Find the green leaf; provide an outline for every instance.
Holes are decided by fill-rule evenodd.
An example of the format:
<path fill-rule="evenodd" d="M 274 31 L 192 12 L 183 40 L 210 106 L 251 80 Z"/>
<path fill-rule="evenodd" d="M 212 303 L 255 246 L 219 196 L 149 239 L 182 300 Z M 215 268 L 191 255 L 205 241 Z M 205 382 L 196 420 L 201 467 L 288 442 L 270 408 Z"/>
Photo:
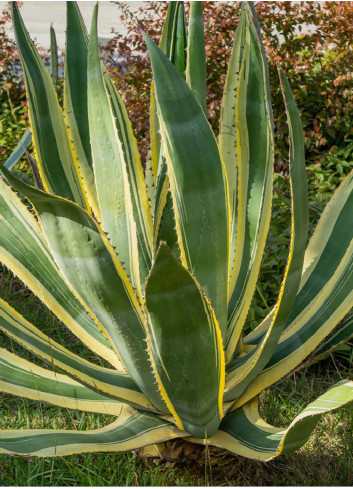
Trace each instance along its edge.
<path fill-rule="evenodd" d="M 15 148 L 9 157 L 4 164 L 7 169 L 11 170 L 22 157 L 24 155 L 25 151 L 29 146 L 31 144 L 32 140 L 31 132 L 29 128 L 27 128 L 18 144 L 17 144 Z"/>
<path fill-rule="evenodd" d="M 180 428 L 198 437 L 207 438 L 216 432 L 223 414 L 222 407 L 225 368 L 223 347 L 219 326 L 209 302 L 197 281 L 171 253 L 163 242 L 160 246 L 146 285 L 146 302 L 149 332 L 148 339 L 152 362 L 161 393 Z"/>
<path fill-rule="evenodd" d="M 284 276 L 276 306 L 266 333 L 261 342 L 245 357 L 243 363 L 229 373 L 226 384 L 226 399 L 230 400 L 238 398 L 262 370 L 270 359 L 275 350 L 281 334 L 287 322 L 297 295 L 301 280 L 309 227 L 308 210 L 307 179 L 306 173 L 304 136 L 299 112 L 297 108 L 286 76 L 280 71 L 281 84 L 286 108 L 289 130 L 290 151 L 289 160 L 291 195 L 291 239 L 289 255 Z"/>
<path fill-rule="evenodd" d="M 46 190 L 69 199 L 86 208 L 86 201 L 78 171 L 77 164 L 72 154 L 63 116 L 51 78 L 22 21 L 16 2 L 12 2 L 12 15 L 17 43 L 20 53 L 25 78 L 30 124 L 36 156 L 43 184 Z"/>
<path fill-rule="evenodd" d="M 75 430 L 34 429 L 26 430 L 0 430 L 0 453 L 45 457 L 64 456 L 79 453 L 106 452 L 115 452 L 130 451 L 143 446 L 157 443 L 179 437 L 180 433 L 175 426 L 153 415 L 139 413 L 126 406 L 124 406 L 118 419 L 107 426 L 94 430 L 81 431 Z"/>
<path fill-rule="evenodd" d="M 207 118 L 206 80 L 206 65 L 205 42 L 203 17 L 202 2 L 192 1 L 190 5 L 187 53 L 187 57 L 186 80 L 192 91 L 195 97 L 201 106 Z"/>
<path fill-rule="evenodd" d="M 316 400 L 308 405 L 292 422 L 288 428 L 276 428 L 266 423 L 259 414 L 256 400 L 240 408 L 230 412 L 224 417 L 219 430 L 208 442 L 209 443 L 239 455 L 253 459 L 267 461 L 282 454 L 287 454 L 296 450 L 305 444 L 323 414 L 331 412 L 351 404 L 353 400 L 353 381 L 341 381 L 336 384 Z M 197 441 L 192 439 L 188 441 Z"/>
<path fill-rule="evenodd" d="M 159 132 L 159 124 L 154 93 L 154 84 L 152 80 L 150 95 L 150 145 L 152 166 L 152 170 L 154 177 L 154 183 L 157 184 L 157 175 L 160 163 L 161 139 Z M 179 2 L 175 1 L 169 1 L 165 20 L 163 24 L 162 32 L 159 44 L 160 49 L 172 60 L 173 47 L 175 43 L 175 37 L 178 7 Z"/>
<path fill-rule="evenodd" d="M 5 176 L 12 186 L 28 198 L 34 206 L 49 247 L 63 275 L 77 297 L 84 305 L 89 303 L 89 309 L 118 354 L 132 378 L 142 391 L 158 409 L 166 410 L 154 385 L 155 381 L 144 344 L 146 336 L 143 313 L 141 307 L 125 272 L 106 236 L 94 219 L 81 207 L 65 199 L 48 194 L 27 185 L 17 179 L 0 164 Z"/>
<path fill-rule="evenodd" d="M 157 104 L 163 146 L 165 152 L 176 223 L 176 227 L 183 265 L 195 275 L 211 301 L 223 334 L 225 334 L 227 318 L 227 298 L 229 247 L 228 205 L 225 173 L 214 136 L 202 110 L 184 79 L 169 60 L 145 33 L 144 38 L 148 48 L 152 64 Z"/>
<path fill-rule="evenodd" d="M 244 50 L 236 99 L 236 116 L 238 171 L 236 236 L 234 262 L 230 279 L 229 319 L 226 354 L 227 362 L 231 359 L 238 343 L 256 286 L 270 222 L 272 198 L 272 184 L 274 157 L 274 149 L 271 106 L 268 94 L 269 81 L 266 67 L 266 63 L 258 36 L 247 11 L 244 11 L 247 17 Z"/>
<path fill-rule="evenodd" d="M 72 144 L 72 148 L 78 163 L 80 173 L 88 201 L 97 219 L 101 222 L 101 216 L 98 201 L 97 193 L 94 180 L 89 128 L 87 96 L 87 69 L 88 35 L 80 12 L 76 2 L 72 1 L 67 2 L 67 19 L 66 42 L 64 77 L 64 87 L 63 91 L 64 99 L 64 114 L 68 131 Z"/>
<path fill-rule="evenodd" d="M 121 142 L 129 185 L 131 189 L 131 195 L 134 219 L 136 224 L 137 230 L 138 248 L 140 271 L 140 277 L 141 285 L 144 285 L 147 275 L 151 267 L 152 259 L 153 224 L 151 210 L 148 201 L 147 189 L 144 177 L 143 169 L 139 153 L 136 139 L 133 133 L 132 126 L 128 116 L 126 108 L 122 101 L 120 96 L 108 73 L 105 73 L 104 78 L 106 88 L 109 96 L 119 138 Z"/>
<path fill-rule="evenodd" d="M 225 165 L 227 177 L 230 205 L 231 223 L 231 240 L 230 263 L 229 277 L 231 277 L 234 264 L 235 246 L 236 239 L 237 207 L 238 156 L 237 145 L 236 116 L 236 108 L 239 82 L 239 78 L 245 42 L 245 34 L 248 22 L 248 19 L 243 6 L 235 36 L 224 89 L 221 107 L 220 125 L 219 134 L 219 150 Z"/>
<path fill-rule="evenodd" d="M 76 298 L 62 277 L 58 268 L 51 255 L 41 231 L 34 217 L 27 208 L 4 181 L 0 178 L 0 261 L 14 273 L 65 325 L 93 351 L 111 363 L 114 367 L 119 368 L 120 363 L 106 338 L 101 332 L 92 317 L 87 314 L 86 310 Z"/>
<path fill-rule="evenodd" d="M 151 126 L 150 130 L 151 144 L 151 152 L 152 160 L 155 164 L 156 195 L 154 213 L 154 252 L 157 251 L 160 241 L 166 241 L 171 250 L 176 251 L 177 247 L 177 237 L 175 229 L 175 222 L 173 206 L 169 186 L 169 179 L 167 173 L 167 167 L 164 156 L 164 151 L 161 145 L 161 137 L 155 98 L 154 88 L 154 84 L 152 81 L 151 92 L 151 103 L 150 107 L 151 113 Z M 167 16 L 163 26 L 162 34 L 159 45 L 161 50 L 165 53 L 181 74 L 185 79 L 186 61 L 186 52 L 187 42 L 184 6 L 183 2 L 172 2 L 168 4 Z"/>
<path fill-rule="evenodd" d="M 136 224 L 134 219 L 130 189 L 123 149 L 121 142 L 118 137 L 115 122 L 103 78 L 99 57 L 97 33 L 97 23 L 98 7 L 96 6 L 93 14 L 89 44 L 87 70 L 88 82 L 87 86 L 88 94 L 88 115 L 95 181 L 102 220 L 102 227 L 107 234 L 113 247 L 117 249 L 120 261 L 124 263 L 125 271 L 130 278 L 132 285 L 137 289 L 138 297 L 142 297 L 139 267 L 138 245 Z"/>
<path fill-rule="evenodd" d="M 60 374 L 40 367 L 11 353 L 0 347 L 0 392 L 4 392 L 9 394 L 49 403 L 70 409 L 76 409 L 107 414 L 119 414 L 121 407 L 121 403 L 101 393 L 94 389 L 87 387 L 65 375 Z M 2 433 L 0 429 L 0 440 Z"/>
<path fill-rule="evenodd" d="M 4 301 L 0 298 L 0 329 L 15 341 L 28 350 L 47 362 L 51 366 L 59 368 L 64 371 L 71 377 L 101 393 L 124 402 L 126 401 L 139 408 L 145 410 L 153 410 L 153 406 L 143 394 L 129 376 L 129 375 L 95 365 L 85 360 L 71 352 L 44 334 L 37 328 L 27 321 Z"/>

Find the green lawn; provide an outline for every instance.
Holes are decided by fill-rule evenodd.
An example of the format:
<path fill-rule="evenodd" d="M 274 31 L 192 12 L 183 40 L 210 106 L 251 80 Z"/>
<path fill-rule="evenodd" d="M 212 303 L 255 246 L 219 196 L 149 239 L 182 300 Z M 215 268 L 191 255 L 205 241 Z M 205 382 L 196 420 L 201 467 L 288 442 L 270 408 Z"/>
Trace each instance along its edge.
<path fill-rule="evenodd" d="M 222 453 L 216 457 L 205 455 L 205 460 L 198 463 L 192 462 L 176 465 L 167 462 L 157 465 L 151 460 L 142 460 L 133 454 L 93 455 L 78 455 L 55 459 L 43 459 L 0 456 L 0 486 L 7 486 L 132 486 L 245 485 L 322 485 L 333 486 L 353 485 L 353 411 L 343 410 L 333 415 L 327 415 L 318 426 L 308 443 L 298 452 L 289 456 L 284 456 L 265 464 Z M 262 394 L 263 417 L 270 423 L 285 426 L 311 401 L 340 379 L 352 377 L 351 360 L 348 349 L 344 357 L 337 355 L 283 380 Z M 107 416 L 71 411 L 41 403 L 20 399 L 6 394 L 0 395 L 0 429 L 25 428 L 50 428 L 93 429 L 108 423 L 112 418 Z M 91 361 L 98 361 L 97 357 L 83 347 L 32 294 L 19 283 L 8 271 L 4 268 L 1 272 L 0 295 L 28 319 L 38 326 L 46 333 Z M 40 364 L 42 362 L 0 333 L 0 345 Z"/>

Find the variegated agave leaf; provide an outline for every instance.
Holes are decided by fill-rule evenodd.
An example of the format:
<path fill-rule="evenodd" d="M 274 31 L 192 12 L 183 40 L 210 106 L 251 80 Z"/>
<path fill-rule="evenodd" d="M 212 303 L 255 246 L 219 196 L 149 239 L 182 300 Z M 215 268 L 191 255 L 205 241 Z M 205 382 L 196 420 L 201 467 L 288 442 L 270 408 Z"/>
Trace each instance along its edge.
<path fill-rule="evenodd" d="M 286 429 L 268 426 L 258 413 L 258 394 L 297 367 L 314 351 L 314 359 L 353 335 L 352 320 L 340 322 L 353 305 L 353 245 L 352 236 L 353 173 L 349 174 L 329 202 L 307 247 L 308 209 L 303 134 L 299 115 L 285 74 L 279 71 L 289 126 L 292 223 L 287 265 L 276 305 L 266 319 L 250 334 L 244 335 L 244 326 L 260 270 L 271 214 L 274 143 L 268 67 L 254 6 L 243 3 L 225 85 L 218 140 L 207 121 L 205 53 L 201 2 L 191 2 L 188 25 L 182 1 L 169 3 L 159 47 L 144 33 L 153 71 L 150 120 L 151 160 L 144 172 L 133 130 L 119 93 L 98 55 L 97 5 L 88 34 L 76 2 L 68 2 L 63 108 L 59 105 L 55 88 L 57 82 L 56 59 L 53 54 L 51 77 L 26 30 L 15 2 L 12 8 L 14 28 L 23 67 L 31 127 L 8 163 L 1 165 L 0 196 L 0 260 L 18 276 L 81 342 L 111 365 L 103 368 L 80 357 L 49 337 L 0 299 L 0 331 L 50 365 L 47 370 L 1 347 L 0 352 L 0 391 L 73 409 L 113 415 L 117 420 L 102 429 L 87 431 L 53 430 L 0 430 L 0 453 L 49 457 L 96 451 L 124 451 L 154 445 L 177 437 L 200 444 L 211 444 L 250 458 L 266 460 L 301 447 L 323 414 L 353 402 L 353 381 L 339 382 L 306 408 Z M 10 171 L 21 151 L 32 140 L 44 191 L 21 182 Z M 31 212 L 15 192 L 23 194 L 34 207 Z"/>

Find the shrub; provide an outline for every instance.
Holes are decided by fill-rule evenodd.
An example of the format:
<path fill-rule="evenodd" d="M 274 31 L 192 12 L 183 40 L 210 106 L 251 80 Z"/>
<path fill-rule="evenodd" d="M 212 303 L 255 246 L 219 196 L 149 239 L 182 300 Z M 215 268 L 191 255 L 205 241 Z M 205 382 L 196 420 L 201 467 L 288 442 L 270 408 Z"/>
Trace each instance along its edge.
<path fill-rule="evenodd" d="M 217 143 L 206 116 L 206 66 L 201 2 L 191 3 L 187 34 L 183 2 L 170 2 L 159 47 L 144 33 L 154 79 L 151 92 L 151 167 L 144 173 L 133 132 L 123 102 L 99 56 L 96 5 L 89 37 L 75 2 L 68 2 L 67 42 L 63 110 L 59 104 L 53 81 L 25 28 L 15 2 L 12 13 L 25 77 L 29 114 L 43 191 L 18 180 L 4 165 L 0 166 L 6 181 L 0 179 L 0 234 L 1 260 L 19 276 L 83 343 L 110 363 L 110 368 L 99 367 L 53 341 L 0 299 L 0 329 L 52 367 L 45 369 L 4 349 L 0 349 L 0 390 L 70 408 L 114 415 L 118 418 L 105 428 L 90 431 L 48 430 L 0 430 L 0 453 L 53 456 L 96 451 L 122 451 L 144 446 L 143 454 L 158 454 L 166 448 L 159 444 L 179 437 L 198 444 L 214 445 L 251 458 L 266 460 L 300 447 L 306 441 L 322 414 L 353 402 L 353 381 L 341 381 L 309 405 L 285 430 L 266 425 L 258 413 L 258 394 L 303 363 L 309 354 L 328 349 L 352 335 L 352 320 L 334 329 L 353 305 L 352 226 L 353 172 L 347 176 L 324 211 L 307 247 L 309 226 L 304 141 L 300 117 L 285 74 L 280 70 L 290 140 L 291 243 L 277 302 L 266 318 L 249 334 L 244 334 L 244 326 L 260 269 L 271 217 L 274 141 L 269 74 L 255 10 L 251 4 L 243 4 L 225 85 Z M 25 196 L 34 205 L 34 217 L 10 187 Z"/>

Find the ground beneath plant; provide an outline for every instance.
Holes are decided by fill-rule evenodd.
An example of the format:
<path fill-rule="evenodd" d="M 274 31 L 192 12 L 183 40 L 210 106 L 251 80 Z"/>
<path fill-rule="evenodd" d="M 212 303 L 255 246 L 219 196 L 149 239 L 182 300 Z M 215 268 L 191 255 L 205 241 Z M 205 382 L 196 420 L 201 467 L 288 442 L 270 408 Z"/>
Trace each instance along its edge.
<path fill-rule="evenodd" d="M 344 468 L 337 466 L 337 456 L 326 453 L 315 454 L 300 451 L 290 456 L 283 456 L 266 463 L 250 460 L 227 453 L 216 457 L 208 457 L 203 461 L 188 461 L 181 463 L 164 461 L 159 466 L 160 470 L 169 469 L 174 469 L 175 485 L 179 485 L 179 480 L 184 481 L 186 472 L 191 485 L 198 486 L 319 486 L 353 486 L 353 465 Z M 149 460 L 148 464 L 154 463 Z"/>
<path fill-rule="evenodd" d="M 329 418 L 320 425 L 308 443 L 297 452 L 287 456 L 281 456 L 266 463 L 247 459 L 243 457 L 233 455 L 226 451 L 212 446 L 207 450 L 200 446 L 177 439 L 168 449 L 167 457 L 171 460 L 151 459 L 145 459 L 146 464 L 157 465 L 160 471 L 173 469 L 175 480 L 175 486 L 188 484 L 196 486 L 296 486 L 353 486 L 353 467 L 351 434 L 352 428 L 349 422 L 351 417 L 347 411 L 344 421 L 339 422 L 333 417 Z M 172 457 L 179 458 L 179 462 L 171 461 Z M 326 427 L 327 436 L 323 436 Z M 329 433 L 331 429 L 336 436 Z M 340 439 L 343 433 L 347 435 Z"/>

